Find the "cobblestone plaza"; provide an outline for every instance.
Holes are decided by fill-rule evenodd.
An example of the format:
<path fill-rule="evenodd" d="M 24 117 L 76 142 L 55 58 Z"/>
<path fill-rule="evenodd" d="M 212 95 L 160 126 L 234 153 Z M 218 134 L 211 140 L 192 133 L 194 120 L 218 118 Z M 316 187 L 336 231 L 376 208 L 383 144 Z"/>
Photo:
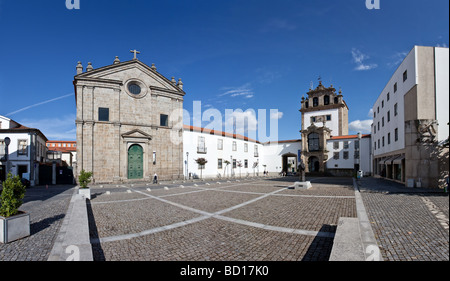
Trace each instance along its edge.
<path fill-rule="evenodd" d="M 90 236 L 94 260 L 119 261 L 327 261 L 330 257 L 339 217 L 357 218 L 355 192 L 361 193 L 383 260 L 388 261 L 449 261 L 448 195 L 438 192 L 407 189 L 394 183 L 372 178 L 364 178 L 358 184 L 359 191 L 355 189 L 351 178 L 311 178 L 313 188 L 309 190 L 288 189 L 296 178 L 275 178 L 271 179 L 247 179 L 181 183 L 109 185 L 92 187 L 92 198 L 87 204 Z M 0 261 L 29 260 L 43 261 L 47 260 L 66 213 L 74 187 L 35 188 L 29 189 L 22 209 L 31 214 L 31 236 L 9 244 L 0 244 Z"/>

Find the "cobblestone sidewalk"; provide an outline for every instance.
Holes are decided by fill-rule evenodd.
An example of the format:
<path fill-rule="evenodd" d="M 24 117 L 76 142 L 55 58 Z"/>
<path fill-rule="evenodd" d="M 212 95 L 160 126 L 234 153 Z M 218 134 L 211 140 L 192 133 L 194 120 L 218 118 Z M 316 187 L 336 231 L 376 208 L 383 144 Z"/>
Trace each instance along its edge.
<path fill-rule="evenodd" d="M 6 244 L 0 244 L 0 261 L 47 261 L 53 246 L 54 242 L 66 213 L 72 195 L 74 190 L 72 186 L 53 186 L 48 188 L 42 187 L 34 187 L 27 189 L 26 195 L 24 199 L 24 203 L 20 210 L 30 213 L 30 229 L 31 235 L 23 239 Z"/>
<path fill-rule="evenodd" d="M 449 202 L 448 195 L 434 190 L 412 189 L 396 183 L 381 179 L 365 178 L 358 182 L 361 191 L 363 200 L 384 260 L 389 261 L 449 261 Z"/>

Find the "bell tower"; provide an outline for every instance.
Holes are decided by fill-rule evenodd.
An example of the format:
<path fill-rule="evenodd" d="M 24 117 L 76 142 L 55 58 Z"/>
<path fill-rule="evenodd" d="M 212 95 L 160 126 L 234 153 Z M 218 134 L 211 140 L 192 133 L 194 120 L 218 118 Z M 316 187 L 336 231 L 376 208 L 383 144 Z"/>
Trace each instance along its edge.
<path fill-rule="evenodd" d="M 324 173 L 326 168 L 325 162 L 328 160 L 328 154 L 326 150 L 327 142 L 332 136 L 337 136 L 348 135 L 348 108 L 343 98 L 341 89 L 337 94 L 335 89 L 332 84 L 327 89 L 319 78 L 319 84 L 316 89 L 310 89 L 307 94 L 307 98 L 302 97 L 300 113 L 302 113 L 302 130 L 300 131 L 302 135 L 302 159 L 306 167 L 306 172 L 310 172 Z"/>

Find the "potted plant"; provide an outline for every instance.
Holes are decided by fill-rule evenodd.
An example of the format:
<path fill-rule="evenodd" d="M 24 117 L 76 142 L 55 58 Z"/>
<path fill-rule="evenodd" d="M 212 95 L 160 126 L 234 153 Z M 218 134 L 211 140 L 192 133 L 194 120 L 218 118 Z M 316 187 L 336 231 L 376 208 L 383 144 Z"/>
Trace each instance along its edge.
<path fill-rule="evenodd" d="M 86 198 L 90 200 L 91 198 L 91 194 L 90 189 L 87 185 L 91 182 L 92 172 L 87 172 L 83 170 L 80 173 L 78 180 L 79 182 L 79 191 L 78 193 L 82 195 Z"/>
<path fill-rule="evenodd" d="M 30 215 L 22 211 L 18 211 L 23 203 L 23 199 L 25 195 L 26 188 L 22 183 L 18 175 L 14 177 L 9 173 L 6 180 L 3 183 L 3 189 L 0 198 L 0 243 L 9 243 L 28 236 L 30 235 Z"/>

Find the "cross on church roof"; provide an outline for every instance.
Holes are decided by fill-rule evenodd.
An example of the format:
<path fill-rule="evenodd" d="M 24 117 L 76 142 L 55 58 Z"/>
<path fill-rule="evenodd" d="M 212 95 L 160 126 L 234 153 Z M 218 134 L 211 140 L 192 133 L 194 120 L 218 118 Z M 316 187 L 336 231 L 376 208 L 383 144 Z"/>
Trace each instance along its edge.
<path fill-rule="evenodd" d="M 130 50 L 131 53 L 134 53 L 134 58 L 132 59 L 137 60 L 137 54 L 140 54 L 140 52 L 136 50 Z"/>

